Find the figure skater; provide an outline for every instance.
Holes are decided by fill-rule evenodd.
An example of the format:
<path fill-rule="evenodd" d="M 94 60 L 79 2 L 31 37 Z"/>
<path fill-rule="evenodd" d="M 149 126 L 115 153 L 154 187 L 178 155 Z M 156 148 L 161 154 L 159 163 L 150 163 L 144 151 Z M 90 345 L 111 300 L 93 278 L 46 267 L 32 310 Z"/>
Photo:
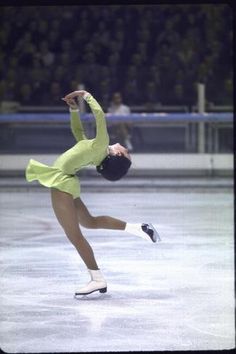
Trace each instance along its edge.
<path fill-rule="evenodd" d="M 51 199 L 54 212 L 65 233 L 78 252 L 87 267 L 91 277 L 91 281 L 87 285 L 76 291 L 75 295 L 87 295 L 98 290 L 104 294 L 107 290 L 107 284 L 97 264 L 92 248 L 81 232 L 80 225 L 86 228 L 97 229 L 105 229 L 122 230 L 152 242 L 160 241 L 160 237 L 152 224 L 148 223 L 133 224 L 122 221 L 109 216 L 92 216 L 80 198 L 80 185 L 76 172 L 89 165 L 94 165 L 99 173 L 105 178 L 111 181 L 117 181 L 126 174 L 131 164 L 131 158 L 127 149 L 120 145 L 119 143 L 109 146 L 109 137 L 107 132 L 105 115 L 101 107 L 92 95 L 86 91 L 82 90 L 78 91 L 74 91 L 62 98 L 69 106 L 71 130 L 77 142 L 74 146 L 58 157 L 51 167 L 32 159 L 31 158 L 26 169 L 26 178 L 29 182 L 34 180 L 51 189 Z M 79 114 L 79 109 L 76 100 L 79 96 L 86 100 L 92 111 L 95 117 L 96 123 L 96 137 L 93 139 L 87 139 L 85 135 Z"/>

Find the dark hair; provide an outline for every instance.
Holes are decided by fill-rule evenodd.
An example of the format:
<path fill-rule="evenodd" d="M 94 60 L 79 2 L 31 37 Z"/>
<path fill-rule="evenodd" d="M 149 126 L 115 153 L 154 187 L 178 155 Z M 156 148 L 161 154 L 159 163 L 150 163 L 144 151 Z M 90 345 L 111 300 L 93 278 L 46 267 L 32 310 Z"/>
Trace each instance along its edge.
<path fill-rule="evenodd" d="M 116 181 L 122 178 L 128 171 L 131 165 L 131 161 L 126 157 L 124 156 L 112 155 L 108 155 L 101 163 L 100 165 L 96 167 L 98 173 L 99 173 L 106 179 L 112 181 Z"/>

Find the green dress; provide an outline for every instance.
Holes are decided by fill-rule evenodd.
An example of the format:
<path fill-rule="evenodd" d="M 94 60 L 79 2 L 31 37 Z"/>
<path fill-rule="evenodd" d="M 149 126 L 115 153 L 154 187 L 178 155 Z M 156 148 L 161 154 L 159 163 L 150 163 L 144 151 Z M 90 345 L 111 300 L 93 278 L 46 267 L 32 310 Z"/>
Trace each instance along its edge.
<path fill-rule="evenodd" d="M 101 107 L 92 95 L 88 95 L 85 99 L 89 105 L 96 119 L 96 137 L 93 139 L 86 139 L 81 121 L 77 111 L 71 111 L 70 116 L 71 130 L 77 142 L 73 147 L 66 151 L 58 157 L 51 167 L 32 159 L 31 158 L 26 169 L 25 175 L 28 182 L 36 180 L 44 186 L 51 188 L 55 188 L 72 195 L 74 199 L 80 197 L 80 184 L 76 172 L 89 165 L 93 165 L 98 166 L 108 154 L 107 150 L 109 142 L 109 138 L 106 125 L 105 115 Z"/>

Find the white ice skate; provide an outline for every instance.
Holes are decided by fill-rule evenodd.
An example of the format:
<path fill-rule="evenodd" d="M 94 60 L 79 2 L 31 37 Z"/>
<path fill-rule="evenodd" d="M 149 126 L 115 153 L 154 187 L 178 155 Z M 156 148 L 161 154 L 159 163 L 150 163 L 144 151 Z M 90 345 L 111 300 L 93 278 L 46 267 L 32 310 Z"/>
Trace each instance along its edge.
<path fill-rule="evenodd" d="M 87 295 L 92 293 L 96 291 L 98 291 L 101 293 L 106 293 L 107 291 L 107 284 L 105 280 L 102 275 L 100 270 L 88 270 L 91 276 L 91 280 L 86 286 L 75 292 L 75 296 L 82 295 Z"/>
<path fill-rule="evenodd" d="M 151 223 L 143 223 L 141 226 L 142 230 L 147 234 L 154 243 L 158 241 L 159 243 L 161 240 L 161 239 L 157 231 Z"/>

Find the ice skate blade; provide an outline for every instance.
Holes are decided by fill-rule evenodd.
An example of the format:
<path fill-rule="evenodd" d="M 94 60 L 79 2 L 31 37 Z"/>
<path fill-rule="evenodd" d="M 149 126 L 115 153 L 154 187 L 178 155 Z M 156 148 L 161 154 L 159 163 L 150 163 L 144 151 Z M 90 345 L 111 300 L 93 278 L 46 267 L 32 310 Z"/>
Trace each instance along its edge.
<path fill-rule="evenodd" d="M 161 240 L 160 236 L 154 227 L 153 224 L 149 223 L 149 224 L 152 228 L 154 232 L 153 237 L 153 242 L 155 243 L 158 242 L 156 241 L 161 242 Z"/>
<path fill-rule="evenodd" d="M 107 291 L 107 287 L 100 289 L 96 289 L 90 292 L 84 293 L 78 293 L 80 292 L 76 293 L 75 292 L 75 296 L 79 296 L 88 295 L 94 292 L 99 291 L 101 293 L 106 293 Z"/>
<path fill-rule="evenodd" d="M 148 241 L 150 240 L 154 243 L 162 241 L 161 240 L 161 239 L 157 231 L 154 227 L 153 224 L 149 223 L 145 224 L 142 224 L 142 230 L 147 234 L 149 238 Z"/>
<path fill-rule="evenodd" d="M 106 293 L 107 292 L 107 288 L 104 288 L 99 290 L 101 294 L 102 293 Z"/>

